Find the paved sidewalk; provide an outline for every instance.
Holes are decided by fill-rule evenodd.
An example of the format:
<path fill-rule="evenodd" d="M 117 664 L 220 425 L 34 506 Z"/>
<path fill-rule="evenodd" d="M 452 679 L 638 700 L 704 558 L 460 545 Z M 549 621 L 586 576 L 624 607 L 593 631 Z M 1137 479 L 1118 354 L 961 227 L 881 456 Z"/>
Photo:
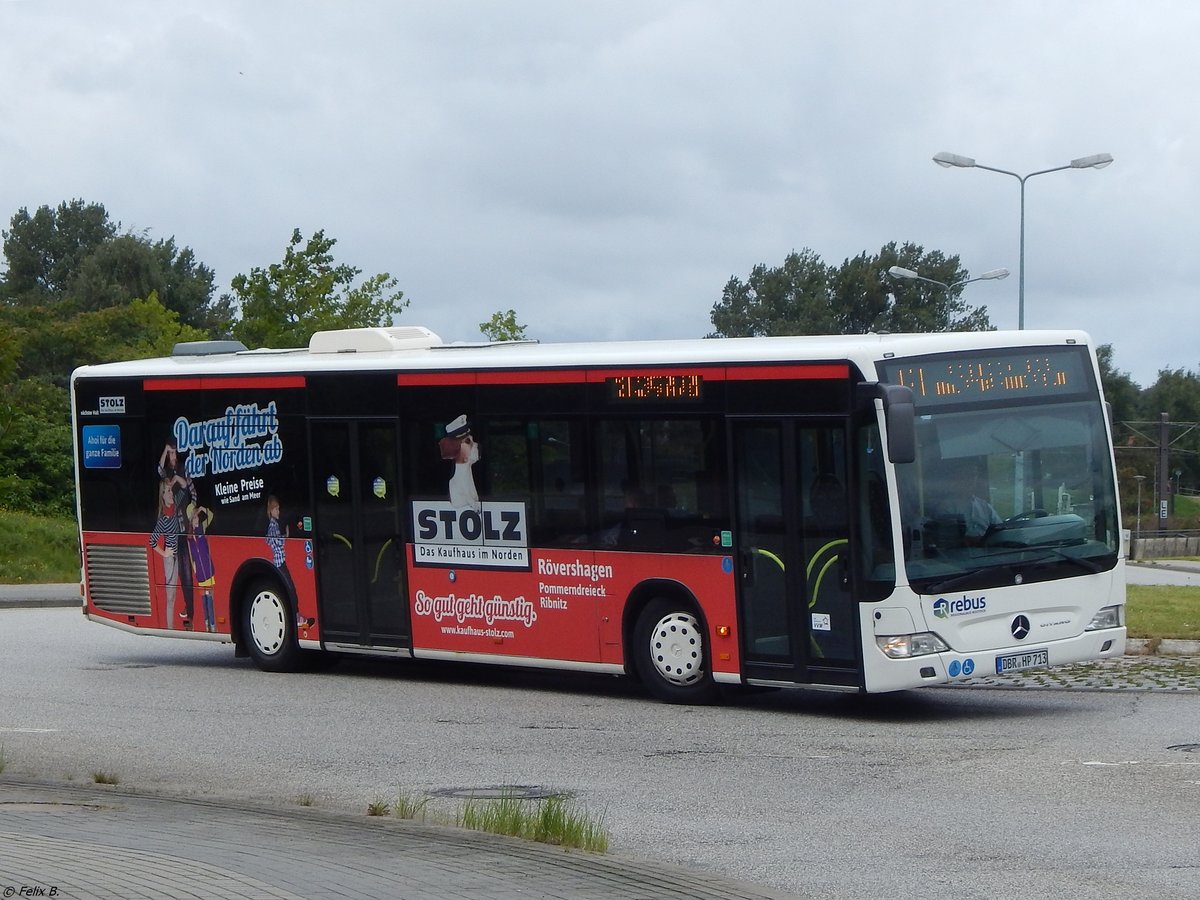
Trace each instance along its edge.
<path fill-rule="evenodd" d="M 0 892 L 5 898 L 44 897 L 114 900 L 217 898 L 292 900 L 395 898 L 402 900 L 503 900 L 507 898 L 560 898 L 564 900 L 614 900 L 674 898 L 705 900 L 756 900 L 791 896 L 762 887 L 619 855 L 570 851 L 525 841 L 384 817 L 352 816 L 305 808 L 266 808 L 143 795 L 128 790 L 21 780 L 0 775 Z"/>
<path fill-rule="evenodd" d="M 1002 676 L 990 675 L 973 677 L 947 686 L 951 688 L 990 687 L 1028 690 L 1035 689 L 1200 693 L 1200 656 L 1161 656 L 1128 655 L 1121 657 Z"/>

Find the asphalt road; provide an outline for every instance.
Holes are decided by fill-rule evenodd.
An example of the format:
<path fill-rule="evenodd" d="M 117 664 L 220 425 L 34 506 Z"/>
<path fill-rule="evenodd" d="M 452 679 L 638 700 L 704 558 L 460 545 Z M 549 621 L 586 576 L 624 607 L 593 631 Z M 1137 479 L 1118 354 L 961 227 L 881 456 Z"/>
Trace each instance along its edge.
<path fill-rule="evenodd" d="M 310 798 L 323 808 L 363 811 L 371 801 L 434 794 L 431 809 L 455 810 L 444 794 L 511 785 L 565 793 L 607 824 L 615 849 L 807 895 L 843 897 L 1059 897 L 1200 896 L 1200 705 L 1195 694 L 942 688 L 864 698 L 809 692 L 761 693 L 713 708 L 672 707 L 650 701 L 621 680 L 429 664 L 347 661 L 325 673 L 278 676 L 262 674 L 223 646 L 134 636 L 87 622 L 73 609 L 0 609 L 0 739 L 7 773 L 90 782 L 93 772 L 114 773 L 123 785 L 172 794 L 290 804 Z"/>
<path fill-rule="evenodd" d="M 1128 584 L 1145 585 L 1200 586 L 1200 563 L 1166 562 L 1158 565 L 1130 565 L 1126 568 Z"/>

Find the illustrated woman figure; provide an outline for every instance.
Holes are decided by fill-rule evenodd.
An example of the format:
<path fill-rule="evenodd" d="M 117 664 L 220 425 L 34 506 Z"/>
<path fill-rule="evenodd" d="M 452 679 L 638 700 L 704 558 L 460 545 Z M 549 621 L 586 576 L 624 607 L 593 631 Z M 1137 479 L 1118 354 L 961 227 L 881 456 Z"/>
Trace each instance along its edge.
<path fill-rule="evenodd" d="M 174 506 L 178 522 L 178 530 L 180 534 L 187 531 L 188 524 L 185 513 L 188 503 L 197 501 L 195 486 L 178 451 L 176 439 L 172 438 L 165 443 L 158 462 L 157 471 L 159 479 L 171 479 L 174 496 Z M 189 554 L 183 552 L 177 556 L 178 578 L 184 601 L 184 607 L 180 612 L 180 616 L 190 628 L 194 610 L 194 579 Z"/>
<path fill-rule="evenodd" d="M 175 478 L 163 478 L 159 485 L 158 510 L 157 520 L 149 540 L 149 544 L 162 560 L 164 576 L 166 620 L 167 629 L 175 628 L 174 619 L 175 602 L 179 593 L 179 517 L 176 511 L 175 500 Z"/>
<path fill-rule="evenodd" d="M 206 533 L 213 518 L 213 512 L 205 507 L 190 502 L 186 511 L 187 531 L 186 538 L 195 586 L 201 590 L 204 614 L 205 630 L 210 633 L 215 632 L 215 620 L 213 600 L 213 593 L 215 582 L 215 573 Z"/>

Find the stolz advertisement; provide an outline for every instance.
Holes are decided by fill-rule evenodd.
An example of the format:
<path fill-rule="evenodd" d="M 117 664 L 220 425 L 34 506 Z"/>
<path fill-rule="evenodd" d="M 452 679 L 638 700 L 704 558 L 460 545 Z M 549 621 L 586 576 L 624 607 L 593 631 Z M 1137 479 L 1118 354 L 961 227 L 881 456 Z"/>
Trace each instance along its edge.
<path fill-rule="evenodd" d="M 414 565 L 528 569 L 529 563 L 525 502 L 482 501 L 475 507 L 457 508 L 448 501 L 427 500 L 412 502 Z"/>
<path fill-rule="evenodd" d="M 473 468 L 479 461 L 482 450 L 473 435 L 466 415 L 460 415 L 444 426 L 444 434 L 436 445 L 439 458 L 448 464 L 447 499 L 416 500 L 411 506 L 414 541 L 414 564 L 418 566 L 444 566 L 498 569 L 529 569 L 526 505 L 520 501 L 481 501 L 474 479 Z"/>

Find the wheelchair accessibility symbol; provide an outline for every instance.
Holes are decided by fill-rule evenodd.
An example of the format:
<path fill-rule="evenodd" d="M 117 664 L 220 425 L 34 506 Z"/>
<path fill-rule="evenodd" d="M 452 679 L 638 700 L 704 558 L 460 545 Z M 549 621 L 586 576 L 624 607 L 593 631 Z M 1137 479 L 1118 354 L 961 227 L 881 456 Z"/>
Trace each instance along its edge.
<path fill-rule="evenodd" d="M 952 661 L 948 667 L 948 674 L 952 677 L 959 677 L 959 675 L 966 677 L 972 675 L 975 669 L 975 664 L 973 660 L 969 658 L 960 662 L 957 660 Z"/>

